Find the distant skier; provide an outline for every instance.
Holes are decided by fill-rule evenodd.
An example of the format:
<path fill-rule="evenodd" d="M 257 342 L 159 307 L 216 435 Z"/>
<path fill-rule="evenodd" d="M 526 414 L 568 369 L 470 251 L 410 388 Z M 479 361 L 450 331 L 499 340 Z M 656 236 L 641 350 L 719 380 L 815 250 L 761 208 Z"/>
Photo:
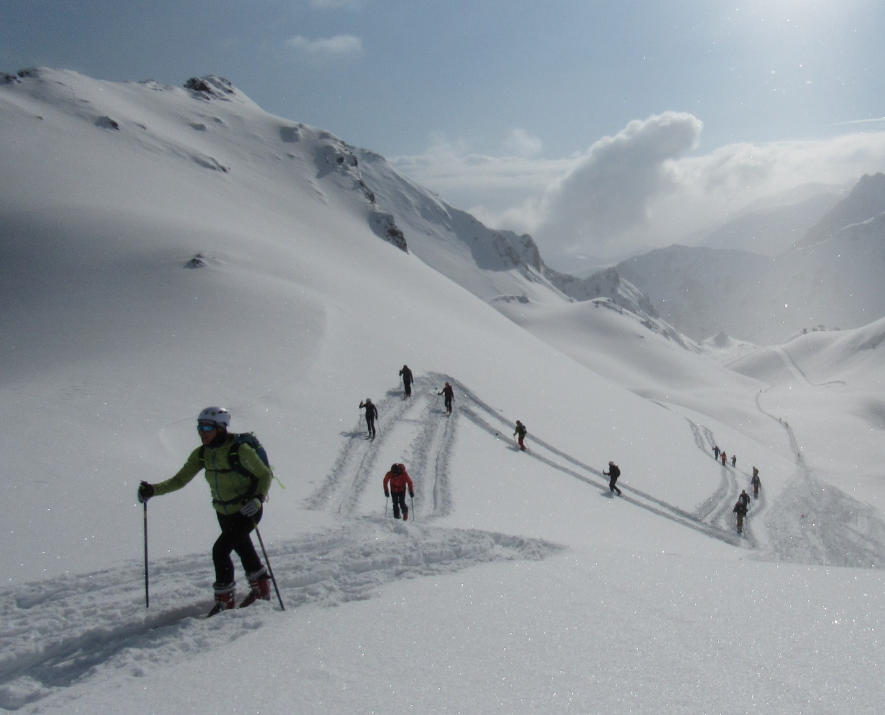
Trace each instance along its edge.
<path fill-rule="evenodd" d="M 726 466 L 727 458 L 727 454 L 723 451 L 722 451 L 720 456 L 721 458 L 721 462 L 723 466 Z"/>
<path fill-rule="evenodd" d="M 402 520 L 408 520 L 409 511 L 405 501 L 405 496 L 407 487 L 410 497 L 414 498 L 414 484 L 405 468 L 405 465 L 401 463 L 394 463 L 384 478 L 383 485 L 385 497 L 392 497 L 393 503 L 393 518 L 400 519 L 400 511 L 402 511 Z"/>
<path fill-rule="evenodd" d="M 404 398 L 409 398 L 411 395 L 411 387 L 413 380 L 413 376 L 411 371 L 406 364 L 399 372 L 399 374 L 402 378 L 404 389 Z"/>
<path fill-rule="evenodd" d="M 717 447 L 719 446 L 715 446 L 713 447 L 714 459 L 718 461 L 719 459 L 721 450 Z"/>
<path fill-rule="evenodd" d="M 378 417 L 378 411 L 376 407 L 372 402 L 370 398 L 366 398 L 365 401 L 360 403 L 359 408 L 361 409 L 365 409 L 365 415 L 367 426 L 368 438 L 373 438 L 376 436 L 375 421 Z"/>
<path fill-rule="evenodd" d="M 171 478 L 155 484 L 142 481 L 138 489 L 138 500 L 143 503 L 154 496 L 164 495 L 183 488 L 203 469 L 209 485 L 221 532 L 212 549 L 216 578 L 213 586 L 215 604 L 208 616 L 236 607 L 234 569 L 231 553 L 235 551 L 241 559 L 251 590 L 239 606 L 248 606 L 256 600 L 270 600 L 270 575 L 257 554 L 251 538 L 251 533 L 262 518 L 263 508 L 273 477 L 272 470 L 264 462 L 251 445 L 236 442 L 237 435 L 226 431 L 231 421 L 230 413 L 222 407 L 208 407 L 198 415 L 197 428 L 202 445 L 193 451 L 182 468 Z M 249 474 L 233 468 L 235 458 Z"/>
<path fill-rule="evenodd" d="M 454 397 L 453 389 L 449 382 L 446 382 L 444 388 L 436 394 L 440 395 L 444 395 L 445 410 L 447 415 L 451 414 L 452 410 L 452 405 Z"/>
<path fill-rule="evenodd" d="M 526 449 L 524 442 L 525 437 L 527 433 L 527 430 L 525 426 L 520 420 L 516 420 L 516 427 L 514 432 L 514 436 L 518 438 L 518 442 L 520 450 L 525 451 Z"/>
<path fill-rule="evenodd" d="M 744 519 L 747 513 L 747 507 L 745 502 L 739 498 L 734 507 L 732 512 L 736 514 L 737 524 L 737 532 L 742 535 Z"/>
<path fill-rule="evenodd" d="M 736 467 L 736 455 L 734 454 L 732 454 L 731 460 L 731 464 L 733 468 Z"/>
<path fill-rule="evenodd" d="M 622 495 L 622 491 L 615 485 L 621 473 L 619 468 L 613 461 L 609 461 L 609 472 L 603 472 L 604 475 L 609 476 L 610 480 L 609 484 L 610 492 L 616 492 L 620 496 Z"/>
<path fill-rule="evenodd" d="M 759 490 L 761 486 L 761 481 L 757 467 L 753 467 L 753 474 L 751 480 L 751 484 L 753 488 L 753 492 L 754 498 L 758 498 Z"/>

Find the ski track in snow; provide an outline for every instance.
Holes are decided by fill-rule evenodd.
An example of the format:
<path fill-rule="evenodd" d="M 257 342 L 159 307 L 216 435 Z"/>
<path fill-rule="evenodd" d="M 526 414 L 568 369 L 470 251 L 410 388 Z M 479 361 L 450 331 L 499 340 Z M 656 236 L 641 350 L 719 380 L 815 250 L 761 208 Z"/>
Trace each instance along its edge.
<path fill-rule="evenodd" d="M 821 565 L 885 569 L 885 525 L 876 509 L 855 499 L 843 491 L 817 478 L 812 467 L 807 464 L 795 434 L 789 423 L 763 410 L 760 392 L 756 397 L 756 404 L 760 412 L 778 423 L 787 432 L 792 452 L 795 456 L 796 472 L 779 497 L 765 514 L 765 526 L 770 543 L 770 557 L 788 562 Z M 807 385 L 815 387 L 792 362 L 792 358 L 782 350 L 785 363 L 792 364 Z"/>
<path fill-rule="evenodd" d="M 420 478 L 420 488 L 416 489 L 416 509 L 421 520 L 448 515 L 451 507 L 448 485 L 448 459 L 462 419 L 466 419 L 498 441 L 503 440 L 514 450 L 518 449 L 517 442 L 509 437 L 514 423 L 485 402 L 464 384 L 449 375 L 430 374 L 416 379 L 411 398 L 403 400 L 401 390 L 391 390 L 377 406 L 379 411 L 378 436 L 373 440 L 363 439 L 364 432 L 357 429 L 342 435 L 349 438 L 325 481 L 308 500 L 308 507 L 351 516 L 355 515 L 363 489 L 380 490 L 379 474 L 386 472 L 386 465 L 379 465 L 379 451 L 392 442 L 404 446 L 405 461 L 413 478 Z M 741 489 L 734 490 L 737 483 L 732 475 L 728 490 L 720 490 L 710 498 L 715 502 L 716 512 L 713 517 L 690 512 L 619 481 L 626 502 L 730 544 L 743 544 L 723 513 L 730 510 Z M 600 470 L 587 465 L 532 433 L 526 456 L 592 486 L 600 488 L 608 495 L 608 479 Z M 452 416 L 446 418 L 438 390 L 447 381 L 452 384 L 456 395 Z M 700 448 L 704 448 L 700 436 L 695 436 Z"/>
<path fill-rule="evenodd" d="M 305 506 L 341 517 L 341 524 L 334 529 L 268 544 L 273 570 L 287 608 L 336 607 L 379 595 L 383 587 L 400 580 L 455 572 L 491 561 L 546 558 L 565 547 L 536 539 L 433 526 L 433 520 L 451 513 L 449 461 L 462 418 L 516 451 L 517 443 L 509 437 L 513 423 L 452 377 L 432 373 L 415 380 L 411 399 L 403 399 L 401 389 L 391 389 L 380 402 L 376 439 L 369 440 L 360 426 L 342 434 L 344 444 L 326 479 L 306 501 Z M 283 617 L 276 600 L 206 620 L 213 577 L 205 553 L 151 563 L 151 609 L 145 609 L 143 565 L 61 577 L 0 590 L 0 709 L 36 711 L 46 698 L 75 697 L 70 688 L 106 674 L 142 677 L 153 668 L 232 641 Z M 804 462 L 790 425 L 763 410 L 760 393 L 756 398 L 758 410 L 785 428 L 796 456 L 797 473 L 774 505 L 767 505 L 764 488 L 759 499 L 752 502 L 750 514 L 764 514 L 764 539 L 755 534 L 748 517 L 743 538 L 736 533 L 731 509 L 741 489 L 749 485 L 749 475 L 729 466 L 719 465 L 719 487 L 692 512 L 619 481 L 625 503 L 724 542 L 757 551 L 760 556 L 801 563 L 885 568 L 885 526 L 874 510 L 815 478 Z M 398 448 L 413 475 L 419 478 L 412 522 L 401 522 L 379 514 L 360 514 L 360 502 L 366 489 L 380 491 L 381 449 Z M 608 494 L 607 477 L 533 433 L 525 456 Z M 713 431 L 687 420 L 697 447 L 712 458 Z M 446 418 L 437 390 L 447 380 L 457 392 L 453 414 Z"/>
<path fill-rule="evenodd" d="M 159 668 L 214 646 L 223 646 L 284 616 L 276 600 L 204 619 L 209 607 L 213 575 L 205 553 L 151 564 L 151 608 L 145 609 L 143 565 L 63 577 L 0 590 L 0 708 L 10 711 L 35 706 L 48 697 L 76 698 L 73 686 L 106 675 L 118 679 L 122 671 L 134 678 L 144 676 L 155 663 Z M 383 587 L 399 580 L 452 573 L 483 563 L 506 560 L 538 560 L 561 550 L 561 546 L 535 539 L 403 523 L 377 516 L 345 519 L 335 530 L 268 544 L 274 573 L 287 609 L 337 606 L 378 596 Z"/>

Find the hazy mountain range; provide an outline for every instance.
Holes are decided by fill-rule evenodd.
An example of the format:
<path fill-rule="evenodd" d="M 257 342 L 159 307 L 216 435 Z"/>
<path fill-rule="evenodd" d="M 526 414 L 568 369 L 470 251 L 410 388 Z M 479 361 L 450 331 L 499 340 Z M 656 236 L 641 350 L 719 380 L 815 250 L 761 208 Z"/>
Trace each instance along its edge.
<path fill-rule="evenodd" d="M 719 228 L 697 246 L 671 246 L 623 261 L 615 266 L 618 273 L 648 295 L 661 317 L 692 338 L 702 340 L 722 332 L 760 344 L 778 343 L 801 331 L 858 327 L 885 315 L 885 284 L 880 278 L 885 259 L 885 175 L 864 176 L 845 197 L 833 203 L 838 194 L 829 190 L 799 203 L 752 213 Z M 760 235 L 773 251 L 735 249 L 747 245 L 757 248 Z M 802 232 L 812 217 L 818 220 Z"/>

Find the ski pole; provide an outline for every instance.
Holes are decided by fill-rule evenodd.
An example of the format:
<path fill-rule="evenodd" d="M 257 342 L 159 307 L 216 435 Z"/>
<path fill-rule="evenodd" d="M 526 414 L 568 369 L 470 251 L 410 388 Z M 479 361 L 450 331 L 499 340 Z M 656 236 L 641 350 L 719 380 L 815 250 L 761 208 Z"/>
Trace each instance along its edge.
<path fill-rule="evenodd" d="M 149 571 L 148 548 L 148 523 L 147 498 L 143 503 L 144 525 L 144 568 L 145 590 L 145 598 L 146 608 L 149 608 Z"/>
<path fill-rule="evenodd" d="M 411 494 L 410 496 L 410 500 L 412 509 L 412 518 L 414 522 L 416 519 L 416 513 L 414 507 L 414 498 Z"/>
<path fill-rule="evenodd" d="M 387 515 L 389 501 L 389 497 L 386 496 L 385 503 L 385 518 Z"/>
<path fill-rule="evenodd" d="M 273 572 L 267 552 L 261 535 L 256 523 L 255 529 L 265 560 L 268 572 L 273 583 L 276 594 L 282 610 L 285 611 L 285 607 L 282 600 L 275 576 Z"/>

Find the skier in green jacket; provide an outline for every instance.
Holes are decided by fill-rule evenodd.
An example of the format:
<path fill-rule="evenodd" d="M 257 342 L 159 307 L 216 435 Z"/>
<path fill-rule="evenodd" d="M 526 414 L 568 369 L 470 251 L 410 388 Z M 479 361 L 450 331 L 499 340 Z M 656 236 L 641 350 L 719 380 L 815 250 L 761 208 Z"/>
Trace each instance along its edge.
<path fill-rule="evenodd" d="M 214 586 L 215 605 L 208 615 L 236 607 L 234 565 L 230 554 L 235 551 L 239 555 L 250 585 L 250 592 L 241 603 L 241 607 L 249 605 L 258 599 L 270 600 L 270 578 L 256 551 L 250 535 L 263 516 L 263 504 L 266 499 L 273 476 L 272 471 L 249 444 L 239 444 L 236 449 L 240 463 L 254 478 L 233 468 L 230 461 L 231 448 L 234 446 L 236 435 L 227 431 L 231 421 L 230 413 L 222 407 L 208 407 L 198 415 L 197 426 L 202 445 L 191 453 L 183 467 L 170 479 L 154 484 L 142 481 L 138 490 L 138 500 L 143 502 L 152 497 L 168 494 L 184 487 L 203 469 L 209 486 L 221 531 L 212 551 L 216 575 Z"/>

